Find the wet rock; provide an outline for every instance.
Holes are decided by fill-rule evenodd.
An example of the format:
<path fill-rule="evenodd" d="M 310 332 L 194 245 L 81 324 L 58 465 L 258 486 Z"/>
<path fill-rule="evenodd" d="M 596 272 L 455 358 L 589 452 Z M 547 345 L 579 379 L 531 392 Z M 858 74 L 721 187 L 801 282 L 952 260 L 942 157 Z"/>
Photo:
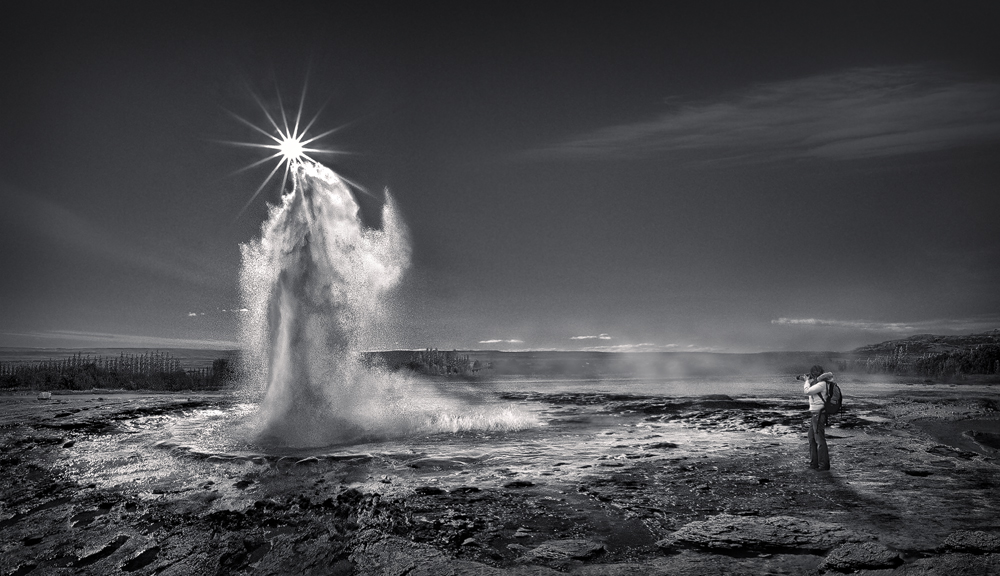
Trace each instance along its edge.
<path fill-rule="evenodd" d="M 252 539 L 232 544 L 229 550 L 221 555 L 219 559 L 221 571 L 225 573 L 232 573 L 245 570 L 249 567 L 254 565 L 267 555 L 272 550 L 272 545 L 268 542 L 263 542 L 259 540 Z"/>
<path fill-rule="evenodd" d="M 865 542 L 861 543 L 847 543 L 833 549 L 820 565 L 820 570 L 832 570 L 842 572 L 851 572 L 863 569 L 871 569 L 892 568 L 902 564 L 902 560 L 897 553 L 876 542 Z"/>
<path fill-rule="evenodd" d="M 435 576 L 465 575 L 470 576 L 502 576 L 511 573 L 506 571 L 476 562 L 456 559 L 429 545 L 412 542 L 398 537 L 387 535 L 376 530 L 364 530 L 354 540 L 353 550 L 349 558 L 354 565 L 354 575 Z M 540 575 L 555 575 L 559 572 L 533 572 Z"/>
<path fill-rule="evenodd" d="M 646 446 L 647 449 L 671 449 L 679 447 L 676 443 L 671 442 L 659 442 Z"/>
<path fill-rule="evenodd" d="M 504 484 L 504 487 L 509 488 L 522 488 L 534 486 L 534 482 L 523 480 L 517 480 Z"/>
<path fill-rule="evenodd" d="M 938 455 L 959 458 L 965 460 L 970 460 L 979 455 L 974 452 L 963 450 L 949 446 L 943 445 L 937 445 L 927 449 L 927 452 Z"/>
<path fill-rule="evenodd" d="M 84 567 L 95 563 L 111 555 L 129 540 L 129 536 L 125 535 L 120 535 L 114 540 L 106 545 L 96 552 L 78 559 L 74 564 L 75 567 Z"/>
<path fill-rule="evenodd" d="M 951 550 L 979 553 L 1000 553 L 1000 535 L 988 533 L 983 531 L 974 531 L 960 530 L 949 535 L 945 542 L 945 547 Z"/>
<path fill-rule="evenodd" d="M 415 492 L 420 495 L 437 495 L 444 494 L 445 490 L 441 488 L 432 486 L 423 486 L 415 488 Z"/>
<path fill-rule="evenodd" d="M 420 458 L 409 461 L 405 464 L 409 467 L 419 469 L 447 470 L 454 469 L 460 469 L 468 467 L 468 464 L 457 459 L 441 458 Z"/>
<path fill-rule="evenodd" d="M 913 562 L 896 569 L 896 572 L 909 576 L 972 576 L 1000 574 L 1000 554 L 995 553 L 979 555 L 964 553 L 952 553 L 917 559 Z"/>
<path fill-rule="evenodd" d="M 87 526 L 92 523 L 95 519 L 108 513 L 112 506 L 108 503 L 104 503 L 96 509 L 83 511 L 76 514 L 70 518 L 70 525 L 74 528 L 82 528 Z"/>
<path fill-rule="evenodd" d="M 134 572 L 146 566 L 154 561 L 160 552 L 160 546 L 154 546 L 145 550 L 122 565 L 121 570 L 128 572 Z"/>
<path fill-rule="evenodd" d="M 569 559 L 584 560 L 591 558 L 601 553 L 605 548 L 604 543 L 583 539 L 563 539 L 546 541 L 528 552 L 517 561 L 520 562 L 529 563 L 541 561 L 557 561 Z"/>
<path fill-rule="evenodd" d="M 73 440 L 65 442 L 62 446 L 64 448 L 70 448 L 74 446 L 76 442 Z"/>
<path fill-rule="evenodd" d="M 12 572 L 11 571 L 11 576 L 21 576 L 29 573 L 33 571 L 37 568 L 37 564 L 32 563 L 28 563 L 22 565 L 18 567 Z"/>
<path fill-rule="evenodd" d="M 702 521 L 689 523 L 669 536 L 657 542 L 657 546 L 668 549 L 684 546 L 692 546 L 706 549 L 735 551 L 744 550 L 781 550 L 811 552 L 825 552 L 845 543 L 863 541 L 861 536 L 837 524 L 808 520 L 786 516 L 778 516 L 761 518 L 721 514 Z"/>
<path fill-rule="evenodd" d="M 327 454 L 323 456 L 323 458 L 333 462 L 352 462 L 357 463 L 366 462 L 372 460 L 372 456 L 369 454 Z"/>
<path fill-rule="evenodd" d="M 452 494 L 468 494 L 482 491 L 478 487 L 470 486 L 460 486 L 452 489 Z"/>

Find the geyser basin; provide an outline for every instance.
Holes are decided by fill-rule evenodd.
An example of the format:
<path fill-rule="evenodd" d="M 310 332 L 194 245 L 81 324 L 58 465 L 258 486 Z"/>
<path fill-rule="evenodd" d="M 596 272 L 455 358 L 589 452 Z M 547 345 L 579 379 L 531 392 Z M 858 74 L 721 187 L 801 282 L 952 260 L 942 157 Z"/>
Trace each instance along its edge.
<path fill-rule="evenodd" d="M 247 312 L 240 336 L 248 378 L 244 390 L 260 403 L 256 417 L 259 441 L 290 446 L 318 446 L 447 430 L 486 429 L 516 429 L 531 425 L 534 420 L 513 410 L 491 413 L 475 412 L 467 403 L 435 393 L 427 384 L 384 370 L 363 365 L 359 354 L 380 344 L 395 309 L 391 296 L 410 261 L 406 229 L 390 196 L 386 194 L 381 229 L 369 228 L 361 220 L 359 207 L 345 183 L 331 170 L 307 160 L 291 161 L 292 189 L 270 211 L 259 238 L 242 246 L 241 288 Z"/>

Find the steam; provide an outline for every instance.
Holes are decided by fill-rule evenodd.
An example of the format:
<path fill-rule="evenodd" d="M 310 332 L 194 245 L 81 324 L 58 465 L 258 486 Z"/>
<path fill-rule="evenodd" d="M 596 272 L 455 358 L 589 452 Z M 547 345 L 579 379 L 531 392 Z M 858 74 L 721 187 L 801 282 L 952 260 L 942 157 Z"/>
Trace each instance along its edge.
<path fill-rule="evenodd" d="M 433 391 L 430 385 L 384 369 L 363 364 L 360 354 L 384 338 L 393 310 L 391 293 L 408 266 L 410 253 L 407 232 L 392 198 L 387 193 L 380 230 L 364 227 L 359 215 L 359 207 L 343 181 L 332 171 L 316 163 L 303 161 L 292 164 L 293 189 L 282 197 L 282 205 L 271 207 L 260 238 L 242 245 L 241 289 L 245 308 L 241 337 L 247 379 L 246 389 L 260 398 L 258 416 L 261 439 L 293 446 L 315 446 L 426 432 L 479 429 L 506 430 L 533 425 L 533 419 L 516 411 L 484 413 Z"/>

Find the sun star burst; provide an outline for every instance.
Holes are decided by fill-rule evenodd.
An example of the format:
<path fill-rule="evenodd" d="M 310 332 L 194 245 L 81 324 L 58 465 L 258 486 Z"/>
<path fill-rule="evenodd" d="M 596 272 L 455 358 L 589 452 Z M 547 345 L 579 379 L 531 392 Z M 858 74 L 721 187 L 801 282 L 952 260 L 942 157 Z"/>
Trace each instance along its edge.
<path fill-rule="evenodd" d="M 284 167 L 284 174 L 281 181 L 281 188 L 283 192 L 290 171 L 295 164 L 306 162 L 319 163 L 308 154 L 348 154 L 348 152 L 309 145 L 342 129 L 346 124 L 313 136 L 308 133 L 322 111 L 322 106 L 307 124 L 302 125 L 302 116 L 306 93 L 307 84 L 303 89 L 298 108 L 294 116 L 294 122 L 290 123 L 279 93 L 278 102 L 280 113 L 280 124 L 255 93 L 254 98 L 266 117 L 269 126 L 261 127 L 230 111 L 226 111 L 234 118 L 267 139 L 262 143 L 249 142 L 222 141 L 222 143 L 238 146 L 274 151 L 273 153 L 234 172 L 236 174 L 267 163 L 273 160 L 278 160 L 268 175 L 236 216 L 237 220 L 242 215 L 282 167 Z M 340 178 L 348 184 L 366 193 L 364 188 L 342 177 Z"/>

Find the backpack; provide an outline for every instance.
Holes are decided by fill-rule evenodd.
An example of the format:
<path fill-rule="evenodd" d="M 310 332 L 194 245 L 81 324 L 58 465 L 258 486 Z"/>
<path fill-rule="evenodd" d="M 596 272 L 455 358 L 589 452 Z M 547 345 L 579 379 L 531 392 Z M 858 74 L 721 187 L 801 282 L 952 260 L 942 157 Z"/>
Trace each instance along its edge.
<path fill-rule="evenodd" d="M 822 392 L 819 396 L 824 401 L 824 410 L 827 415 L 834 415 L 843 411 L 843 398 L 842 393 L 838 384 L 832 381 L 827 381 L 827 392 L 825 398 Z"/>

